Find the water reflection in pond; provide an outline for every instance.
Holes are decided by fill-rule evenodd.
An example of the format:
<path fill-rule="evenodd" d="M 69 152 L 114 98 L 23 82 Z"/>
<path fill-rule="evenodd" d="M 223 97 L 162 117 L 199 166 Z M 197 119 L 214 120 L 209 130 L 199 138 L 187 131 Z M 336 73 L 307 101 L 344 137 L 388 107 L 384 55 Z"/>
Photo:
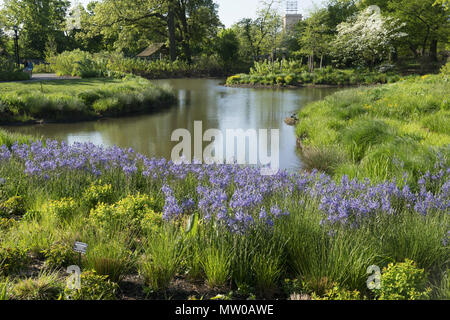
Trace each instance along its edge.
<path fill-rule="evenodd" d="M 77 142 L 89 142 L 111 146 L 130 147 L 137 151 L 150 157 L 154 156 L 170 158 L 171 152 L 176 143 L 170 141 L 171 135 L 174 130 L 180 128 L 188 129 L 193 134 L 194 121 L 203 121 L 203 131 L 215 127 L 225 133 L 226 129 L 280 129 L 280 168 L 291 169 L 300 168 L 301 162 L 296 147 L 295 128 L 286 125 L 283 120 L 295 113 L 309 102 L 321 99 L 339 89 L 332 88 L 306 88 L 294 90 L 290 89 L 264 89 L 230 88 L 220 85 L 224 80 L 210 79 L 173 79 L 154 81 L 158 83 L 169 84 L 177 93 L 179 100 L 177 105 L 167 110 L 155 113 L 115 119 L 110 119 L 98 121 L 67 124 L 50 124 L 7 128 L 13 131 L 41 135 L 45 138 L 56 138 L 70 143 Z"/>

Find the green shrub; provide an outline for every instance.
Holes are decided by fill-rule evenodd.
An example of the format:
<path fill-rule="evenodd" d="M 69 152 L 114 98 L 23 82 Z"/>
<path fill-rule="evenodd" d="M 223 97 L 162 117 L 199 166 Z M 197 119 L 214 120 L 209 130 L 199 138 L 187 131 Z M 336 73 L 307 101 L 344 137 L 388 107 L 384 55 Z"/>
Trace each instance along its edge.
<path fill-rule="evenodd" d="M 14 196 L 3 202 L 0 201 L 0 217 L 4 217 L 7 218 L 15 216 L 20 216 L 24 215 L 26 211 L 24 199 L 20 196 Z"/>
<path fill-rule="evenodd" d="M 361 300 L 361 296 L 360 292 L 356 290 L 354 291 L 350 291 L 344 288 L 342 288 L 335 284 L 331 289 L 326 291 L 325 295 L 322 297 L 318 296 L 317 294 L 313 293 L 312 298 L 312 300 Z"/>
<path fill-rule="evenodd" d="M 17 247 L 13 248 L 9 248 L 4 246 L 0 246 L 0 275 L 7 275 L 16 272 L 21 271 L 21 269 L 25 267 L 29 262 L 29 258 L 26 250 Z"/>
<path fill-rule="evenodd" d="M 381 289 L 375 289 L 375 293 L 380 300 L 413 300 L 428 299 L 431 289 L 425 289 L 427 277 L 424 270 L 418 268 L 412 260 L 406 259 L 404 263 L 389 264 L 387 268 L 384 268 L 381 277 Z"/>
<path fill-rule="evenodd" d="M 450 62 L 447 62 L 441 69 L 441 74 L 446 76 L 450 75 Z"/>
<path fill-rule="evenodd" d="M 64 198 L 59 200 L 51 200 L 44 206 L 43 210 L 48 212 L 51 215 L 55 217 L 60 221 L 70 220 L 76 213 L 78 209 L 78 205 L 74 199 L 70 198 Z"/>
<path fill-rule="evenodd" d="M 153 210 L 156 205 L 154 199 L 146 195 L 136 194 L 138 195 L 131 195 L 121 200 L 113 205 L 107 205 L 101 202 L 95 209 L 91 209 L 90 216 L 95 225 L 102 226 L 106 228 L 111 228 L 119 226 L 130 228 L 131 231 L 140 231 L 142 226 L 144 226 L 149 222 L 154 219 L 155 223 L 158 220 L 157 215 Z"/>
<path fill-rule="evenodd" d="M 107 276 L 98 275 L 95 271 L 86 271 L 81 274 L 80 279 L 80 289 L 65 289 L 65 295 L 67 299 L 72 300 L 116 300 L 118 288 L 119 288 L 117 284 L 109 280 Z"/>
<path fill-rule="evenodd" d="M 115 195 L 112 189 L 112 184 L 103 184 L 100 180 L 98 183 L 94 183 L 89 186 L 84 192 L 82 198 L 82 203 L 90 209 L 96 207 L 99 203 L 110 204 L 114 203 L 115 199 Z"/>
<path fill-rule="evenodd" d="M 54 243 L 51 247 L 43 250 L 41 252 L 45 260 L 46 266 L 50 268 L 58 268 L 67 267 L 71 265 L 74 265 L 78 263 L 78 254 L 73 251 L 72 245 L 64 243 Z"/>

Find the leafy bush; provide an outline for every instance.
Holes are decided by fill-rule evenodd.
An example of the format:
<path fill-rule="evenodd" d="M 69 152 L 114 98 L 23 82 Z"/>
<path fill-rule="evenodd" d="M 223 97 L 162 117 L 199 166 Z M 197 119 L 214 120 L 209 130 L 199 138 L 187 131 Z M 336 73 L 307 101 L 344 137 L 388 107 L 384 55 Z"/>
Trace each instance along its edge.
<path fill-rule="evenodd" d="M 116 300 L 116 296 L 118 288 L 119 288 L 117 284 L 109 280 L 107 276 L 98 275 L 94 270 L 83 272 L 80 277 L 80 289 L 72 289 L 65 288 L 65 294 L 66 298 L 70 300 Z"/>
<path fill-rule="evenodd" d="M 71 219 L 76 213 L 78 209 L 78 204 L 74 199 L 70 198 L 64 198 L 59 200 L 51 200 L 44 206 L 43 210 L 45 210 L 51 215 L 57 218 L 58 220 L 63 221 Z"/>
<path fill-rule="evenodd" d="M 325 295 L 322 297 L 318 296 L 317 294 L 313 293 L 312 298 L 312 300 L 361 300 L 361 296 L 360 292 L 356 290 L 354 291 L 350 291 L 344 288 L 342 288 L 335 284 L 336 285 L 333 285 L 332 289 L 326 291 Z"/>
<path fill-rule="evenodd" d="M 310 72 L 307 70 L 307 66 L 303 66 L 301 61 L 292 60 L 288 61 L 265 61 L 261 62 L 256 61 L 251 69 L 249 74 L 240 74 L 229 77 L 226 82 L 227 85 L 241 84 L 286 85 L 292 85 L 298 83 L 308 84 L 309 83 L 317 84 L 340 85 L 373 84 L 378 83 L 397 82 L 400 78 L 394 73 L 364 71 L 352 70 L 343 70 L 335 69 L 330 66 Z"/>
<path fill-rule="evenodd" d="M 137 195 L 131 195 L 121 200 L 115 204 L 111 205 L 100 203 L 96 208 L 91 210 L 90 216 L 95 225 L 102 226 L 106 228 L 118 227 L 119 225 L 132 230 L 140 231 L 142 226 L 153 220 L 158 221 L 157 215 L 153 210 L 156 205 L 154 199 L 146 195 L 142 195 L 138 193 Z"/>
<path fill-rule="evenodd" d="M 98 183 L 94 183 L 90 185 L 90 187 L 85 190 L 82 197 L 82 203 L 90 209 L 96 207 L 98 203 L 111 204 L 115 201 L 115 196 L 111 184 L 103 184 L 100 180 Z"/>
<path fill-rule="evenodd" d="M 56 268 L 67 267 L 71 265 L 74 265 L 78 263 L 78 253 L 74 252 L 72 246 L 66 243 L 53 243 L 51 247 L 43 250 L 41 252 L 44 257 L 46 266 L 50 268 Z"/>
<path fill-rule="evenodd" d="M 450 75 L 450 62 L 447 62 L 441 69 L 441 74 L 445 76 L 446 76 Z"/>
<path fill-rule="evenodd" d="M 0 275 L 4 275 L 19 271 L 28 264 L 29 258 L 26 250 L 19 248 L 10 248 L 2 246 L 0 248 Z"/>
<path fill-rule="evenodd" d="M 26 212 L 24 199 L 20 196 L 14 196 L 3 202 L 0 201 L 0 217 L 4 217 L 7 218 L 15 216 L 22 216 Z"/>
<path fill-rule="evenodd" d="M 428 299 L 431 289 L 426 289 L 426 275 L 423 269 L 419 269 L 412 260 L 406 259 L 405 262 L 393 264 L 393 263 L 389 264 L 387 268 L 384 268 L 381 277 L 381 289 L 375 289 L 377 297 L 381 300 L 413 300 Z"/>

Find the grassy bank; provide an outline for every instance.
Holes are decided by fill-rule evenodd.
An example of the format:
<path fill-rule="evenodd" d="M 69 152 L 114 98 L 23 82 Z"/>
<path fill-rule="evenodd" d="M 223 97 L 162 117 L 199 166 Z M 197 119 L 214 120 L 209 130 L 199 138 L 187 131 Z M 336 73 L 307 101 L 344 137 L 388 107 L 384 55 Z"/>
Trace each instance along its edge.
<path fill-rule="evenodd" d="M 144 79 L 136 77 L 127 77 L 121 80 L 107 79 L 73 80 L 65 80 L 38 82 L 16 83 L 0 83 L 0 122 L 4 123 L 42 121 L 71 121 L 97 118 L 107 116 L 118 116 L 131 113 L 153 110 L 167 106 L 173 103 L 175 98 L 169 88 L 156 86 Z"/>
<path fill-rule="evenodd" d="M 403 180 L 405 172 L 408 183 L 415 185 L 419 176 L 433 169 L 437 158 L 448 167 L 450 159 L 450 86 L 447 75 L 432 75 L 412 78 L 398 83 L 376 87 L 345 90 L 328 97 L 324 100 L 309 105 L 299 113 L 300 122 L 297 128 L 297 134 L 303 148 L 304 162 L 308 168 L 316 168 L 338 176 L 347 175 L 351 178 L 355 177 L 362 178 L 368 177 L 373 181 L 381 181 L 395 178 L 399 181 Z"/>
<path fill-rule="evenodd" d="M 227 79 L 226 84 L 232 86 L 246 85 L 283 87 L 284 86 L 301 86 L 310 84 L 319 85 L 362 85 L 392 83 L 402 79 L 399 75 L 393 72 L 386 72 L 350 69 L 346 70 L 335 69 L 329 66 L 309 72 L 308 67 L 297 61 L 280 61 L 270 62 L 266 61 L 264 62 L 255 62 L 254 67 L 251 69 L 249 74 L 239 74 L 232 76 Z"/>
<path fill-rule="evenodd" d="M 0 299 L 65 299 L 196 298 L 245 299 L 249 298 L 380 299 L 446 299 L 450 297 L 448 274 L 449 260 L 449 171 L 438 162 L 432 174 L 423 176 L 423 188 L 416 193 L 387 182 L 376 185 L 345 179 L 338 183 L 316 172 L 291 174 L 281 172 L 274 176 L 262 176 L 258 169 L 237 166 L 175 165 L 163 159 L 148 159 L 130 150 L 97 147 L 89 144 L 68 145 L 47 141 L 45 146 L 38 142 L 30 146 L 17 144 L 0 150 Z M 66 267 L 78 263 L 77 254 L 72 251 L 74 240 L 88 243 L 87 254 L 82 257 L 81 266 L 83 272 L 80 291 L 65 289 Z M 378 265 L 383 271 L 380 291 L 368 291 L 366 270 L 371 265 Z"/>

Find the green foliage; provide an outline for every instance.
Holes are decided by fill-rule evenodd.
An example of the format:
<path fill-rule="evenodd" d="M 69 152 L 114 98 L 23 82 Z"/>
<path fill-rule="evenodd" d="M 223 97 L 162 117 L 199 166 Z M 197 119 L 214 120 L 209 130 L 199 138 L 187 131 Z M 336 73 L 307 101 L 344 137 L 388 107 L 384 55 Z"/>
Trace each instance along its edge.
<path fill-rule="evenodd" d="M 218 33 L 217 42 L 217 52 L 220 57 L 225 64 L 227 66 L 235 62 L 238 57 L 239 49 L 240 44 L 236 34 L 232 29 L 225 29 Z"/>
<path fill-rule="evenodd" d="M 19 300 L 56 300 L 60 298 L 64 290 L 64 285 L 60 279 L 59 280 L 57 272 L 48 271 L 43 271 L 35 278 L 29 278 L 21 280 L 15 283 L 11 291 L 12 299 Z"/>
<path fill-rule="evenodd" d="M 108 204 L 112 204 L 115 200 L 115 196 L 111 184 L 103 184 L 99 180 L 98 183 L 94 183 L 90 185 L 90 187 L 85 190 L 82 197 L 82 203 L 90 209 L 94 208 L 100 203 Z"/>
<path fill-rule="evenodd" d="M 240 74 L 228 77 L 226 85 L 247 84 L 252 84 L 275 85 L 281 86 L 288 85 L 299 86 L 303 84 L 351 85 L 364 84 L 390 83 L 398 81 L 400 78 L 393 72 L 385 73 L 374 71 L 356 70 L 352 69 L 346 70 L 336 69 L 329 66 L 324 68 L 308 71 L 308 67 L 302 64 L 301 60 L 292 60 L 272 61 L 266 60 L 262 62 L 256 61 L 251 69 L 249 74 Z"/>
<path fill-rule="evenodd" d="M 361 295 L 359 291 L 355 290 L 356 291 L 351 291 L 347 290 L 344 288 L 342 288 L 335 284 L 331 289 L 326 291 L 325 295 L 322 298 L 314 293 L 313 292 L 312 299 L 313 300 L 361 300 Z"/>
<path fill-rule="evenodd" d="M 144 79 L 136 77 L 127 77 L 121 80 L 104 79 L 100 80 L 66 80 L 23 83 L 25 84 L 11 83 L 0 84 L 0 87 L 4 93 L 0 96 L 0 116 L 3 122 L 25 122 L 40 119 L 52 120 L 79 119 L 93 119 L 105 116 L 114 116 L 151 110 L 172 105 L 176 98 L 169 88 L 156 86 Z"/>
<path fill-rule="evenodd" d="M 64 221 L 69 220 L 76 214 L 78 208 L 78 204 L 74 199 L 70 198 L 64 198 L 59 200 L 50 201 L 44 206 L 43 210 L 48 212 L 51 215 L 55 217 L 60 221 Z"/>
<path fill-rule="evenodd" d="M 352 123 L 351 127 L 343 130 L 341 140 L 343 145 L 348 146 L 348 153 L 353 161 L 358 162 L 362 160 L 370 148 L 378 144 L 389 142 L 394 138 L 396 134 L 395 130 L 385 123 L 381 121 L 371 120 L 362 120 L 364 119 L 353 122 Z M 353 118 L 355 116 L 350 114 L 349 118 Z"/>
<path fill-rule="evenodd" d="M 2 301 L 9 300 L 9 297 L 10 283 L 8 278 L 4 279 L 0 279 L 0 301 Z"/>
<path fill-rule="evenodd" d="M 212 247 L 204 249 L 202 260 L 201 263 L 206 276 L 207 282 L 210 287 L 221 287 L 227 284 L 230 276 L 231 266 L 231 261 L 230 257 L 231 249 L 226 245 L 228 244 L 222 242 Z"/>
<path fill-rule="evenodd" d="M 81 274 L 80 281 L 80 289 L 65 289 L 65 296 L 70 300 L 116 300 L 117 294 L 119 288 L 117 284 L 109 280 L 107 276 L 98 275 L 95 271 L 86 271 Z"/>
<path fill-rule="evenodd" d="M 15 196 L 10 198 L 5 201 L 1 201 L 1 198 L 0 201 L 0 217 L 8 218 L 16 216 L 22 216 L 26 212 L 24 199 L 20 196 Z"/>
<path fill-rule="evenodd" d="M 381 280 L 381 288 L 375 291 L 378 298 L 382 300 L 420 300 L 429 298 L 429 296 L 431 289 L 426 289 L 426 275 L 423 269 L 419 269 L 412 260 L 406 259 L 405 262 L 393 264 L 395 263 L 388 264 L 388 267 L 383 269 Z"/>
<path fill-rule="evenodd" d="M 297 134 L 305 151 L 307 168 L 316 168 L 324 170 L 323 164 L 332 163 L 332 173 L 338 178 L 347 174 L 351 179 L 368 177 L 373 181 L 381 181 L 395 179 L 400 182 L 407 172 L 407 182 L 413 186 L 417 183 L 417 178 L 426 171 L 433 172 L 436 155 L 441 152 L 445 164 L 448 159 L 448 151 L 446 147 L 450 142 L 450 131 L 447 123 L 448 113 L 447 101 L 448 83 L 442 75 L 428 76 L 407 78 L 400 82 L 379 87 L 354 89 L 342 91 L 330 96 L 319 102 L 309 105 L 299 113 L 299 123 L 297 127 Z M 336 153 L 334 162 L 330 159 L 332 152 L 326 152 L 331 145 L 343 152 Z M 318 157 L 308 157 L 310 148 L 322 151 L 311 154 Z M 309 161 L 309 158 L 317 158 L 317 162 Z"/>
<path fill-rule="evenodd" d="M 29 258 L 26 250 L 16 247 L 11 248 L 4 245 L 0 246 L 0 275 L 7 275 L 16 272 L 21 271 L 29 262 Z"/>
<path fill-rule="evenodd" d="M 441 69 L 441 74 L 445 76 L 449 76 L 450 74 L 450 62 L 447 62 Z"/>
<path fill-rule="evenodd" d="M 41 251 L 41 252 L 44 257 L 46 266 L 50 268 L 66 268 L 71 265 L 74 265 L 78 263 L 78 254 L 73 251 L 73 244 L 65 243 L 59 243 L 57 242 L 52 244 L 52 246 Z"/>
<path fill-rule="evenodd" d="M 153 198 L 146 195 L 142 195 L 138 193 L 137 195 L 131 195 L 112 205 L 108 205 L 104 203 L 100 203 L 96 208 L 91 210 L 90 215 L 95 225 L 111 229 L 112 228 L 117 228 L 118 226 L 138 231 L 144 226 L 150 228 L 161 223 L 162 217 L 154 212 L 153 208 L 156 208 L 156 204 Z"/>
<path fill-rule="evenodd" d="M 139 263 L 139 273 L 143 276 L 145 284 L 153 293 L 167 289 L 170 283 L 180 269 L 181 264 L 184 251 L 183 240 L 180 233 L 169 227 L 161 229 L 159 233 L 149 233 L 143 248 L 144 253 L 140 262 Z"/>
<path fill-rule="evenodd" d="M 84 257 L 83 266 L 90 270 L 95 270 L 100 275 L 108 276 L 113 282 L 118 282 L 124 278 L 134 267 L 134 259 L 133 254 L 126 245 L 126 244 L 119 239 L 109 239 L 104 242 L 99 242 L 92 245 L 87 252 L 86 256 Z"/>
<path fill-rule="evenodd" d="M 0 145 L 6 145 L 9 149 L 16 141 L 19 145 L 24 143 L 28 144 L 38 139 L 37 138 L 32 136 L 31 136 L 14 133 L 12 133 L 3 129 L 0 129 Z"/>

